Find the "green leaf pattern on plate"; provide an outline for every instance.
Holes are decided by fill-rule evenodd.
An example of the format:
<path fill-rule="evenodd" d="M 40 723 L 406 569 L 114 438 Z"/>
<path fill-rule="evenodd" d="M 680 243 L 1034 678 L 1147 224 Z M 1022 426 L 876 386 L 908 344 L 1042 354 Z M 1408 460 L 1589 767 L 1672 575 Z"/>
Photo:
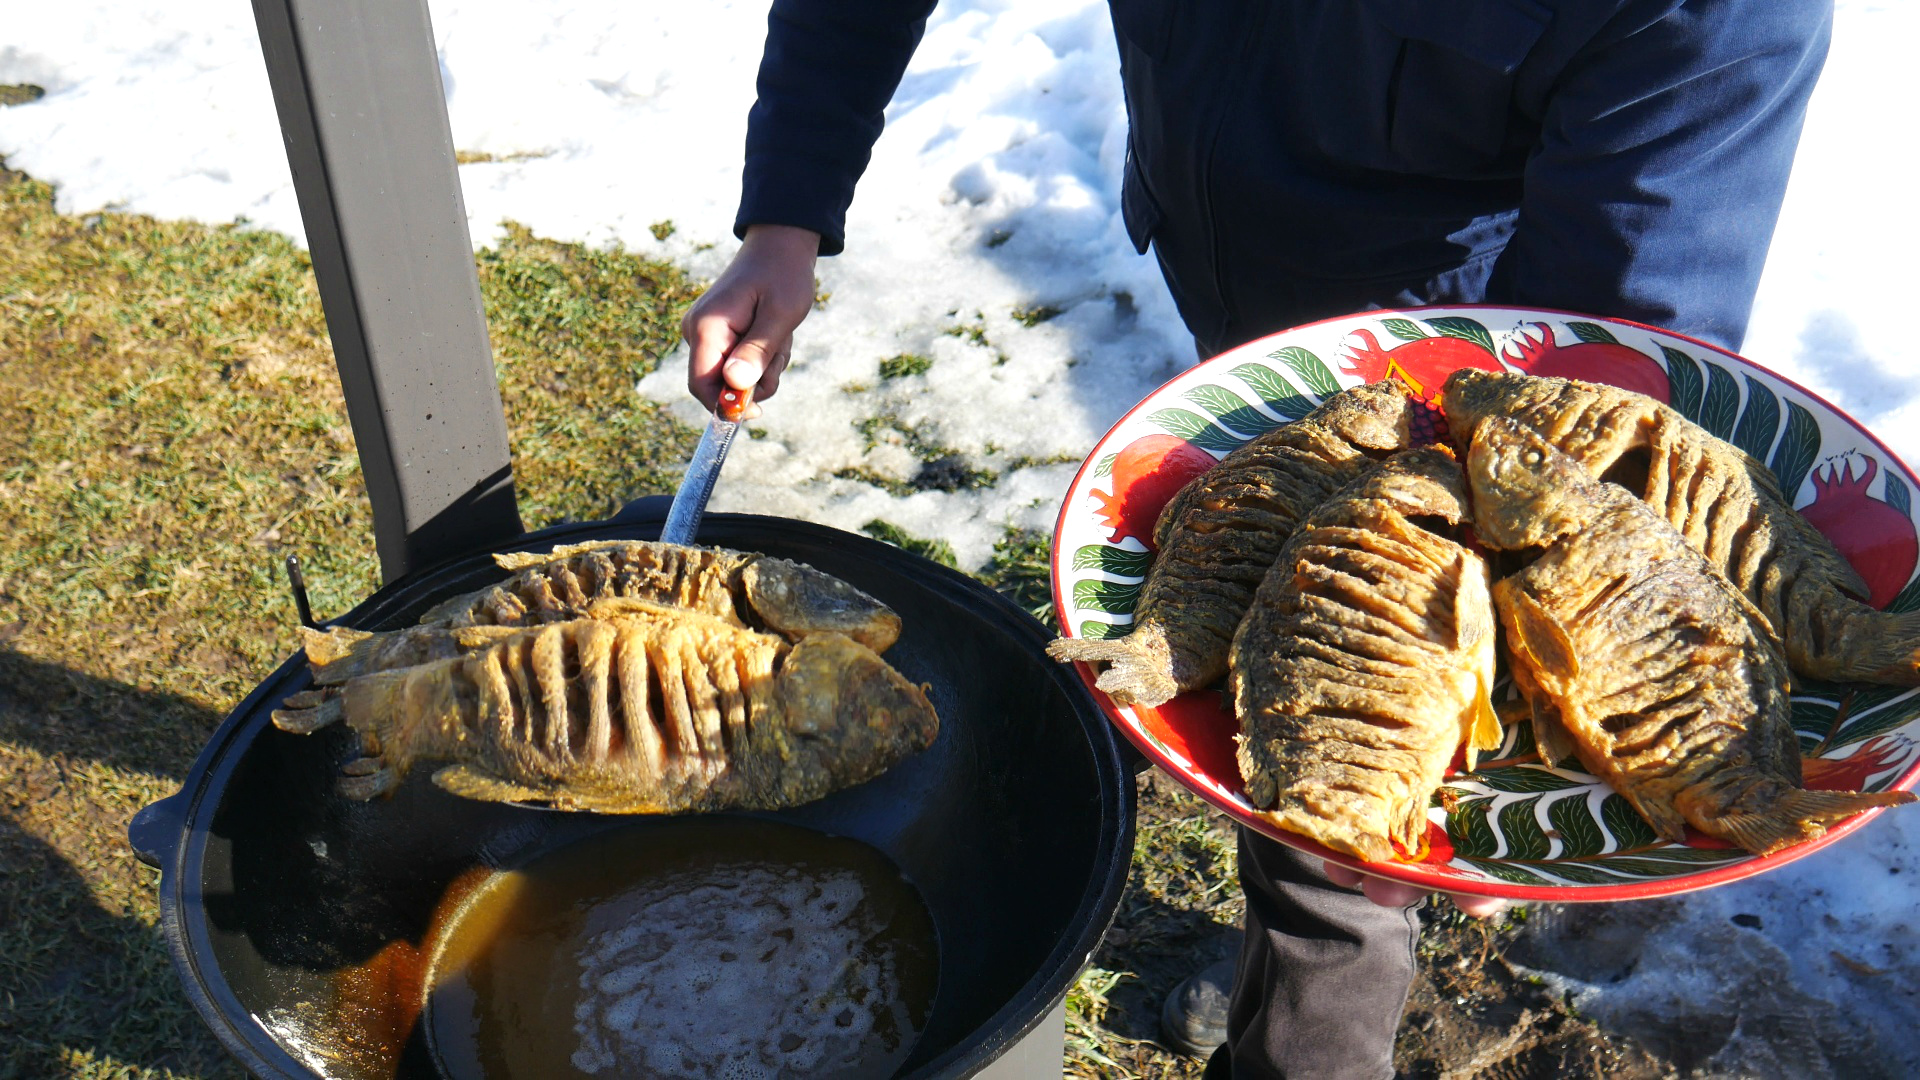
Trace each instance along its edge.
<path fill-rule="evenodd" d="M 1570 321 L 1566 325 L 1582 343 L 1596 343 L 1619 344 L 1618 338 L 1604 326 L 1597 323 L 1582 321 Z"/>
<path fill-rule="evenodd" d="M 1289 346 L 1270 354 L 1270 358 L 1279 360 L 1287 365 L 1310 392 L 1318 399 L 1333 395 L 1342 388 L 1333 373 L 1315 354 L 1300 346 Z"/>
<path fill-rule="evenodd" d="M 1282 425 L 1284 421 L 1269 415 L 1222 386 L 1209 384 L 1187 391 L 1183 396 L 1209 413 L 1220 424 L 1243 435 L 1241 442 Z"/>
<path fill-rule="evenodd" d="M 1732 442 L 1759 461 L 1766 461 L 1779 425 L 1780 412 L 1777 398 L 1762 384 L 1750 376 L 1745 376 L 1746 403 L 1734 429 Z"/>
<path fill-rule="evenodd" d="M 1491 335 L 1481 323 L 1473 319 L 1461 317 L 1443 317 L 1427 320 L 1427 325 L 1443 335 L 1462 339 L 1472 342 L 1492 354 L 1495 350 L 1495 344 Z"/>
<path fill-rule="evenodd" d="M 1443 824 L 1454 852 L 1452 868 L 1464 886 L 1474 879 L 1524 885 L 1607 885 L 1685 876 L 1751 858 L 1739 850 L 1667 844 L 1657 838 L 1629 801 L 1570 761 L 1552 768 L 1539 764 L 1528 723 L 1510 724 L 1503 745 L 1475 774 L 1453 777 L 1436 797 L 1433 819 Z M 1668 372 L 1670 403 L 1681 413 L 1766 463 L 1794 499 L 1832 437 L 1840 440 L 1828 453 L 1874 452 L 1886 471 L 1884 502 L 1911 515 L 1912 499 L 1906 474 L 1838 419 L 1823 420 L 1826 409 L 1783 382 L 1692 354 L 1669 339 L 1623 324 L 1573 320 L 1559 323 L 1564 332 L 1584 342 L 1613 342 L 1660 355 Z M 1358 377 L 1337 375 L 1307 346 L 1289 343 L 1260 358 L 1243 357 L 1177 393 L 1188 406 L 1147 411 L 1109 434 L 1106 445 L 1119 447 L 1157 428 L 1221 454 L 1307 410 Z M 1792 723 L 1806 752 L 1829 758 L 1849 758 L 1866 740 L 1899 732 L 1904 754 L 1861 787 L 1883 791 L 1911 766 L 1920 744 L 1920 690 L 1807 683 L 1795 688 Z M 1064 591 L 1074 614 L 1092 616 L 1072 623 L 1081 637 L 1108 638 L 1126 635 L 1152 557 L 1133 540 L 1128 545 L 1068 542 L 1055 565 L 1070 567 L 1071 586 Z M 1433 333 L 1470 340 L 1498 355 L 1498 342 L 1476 318 L 1447 315 L 1419 322 L 1399 317 L 1349 320 L 1306 340 L 1336 344 L 1355 328 L 1366 325 L 1405 341 L 1421 340 Z M 1197 777 L 1215 795 L 1252 814 L 1232 777 Z M 1920 610 L 1920 576 L 1890 602 L 1889 611 Z M 1142 726 L 1128 725 L 1134 735 L 1189 770 L 1191 766 Z M 1114 454 L 1104 454 L 1091 472 L 1094 477 L 1110 476 Z M 1103 540 L 1106 531 L 1090 523 L 1075 536 Z"/>
<path fill-rule="evenodd" d="M 1788 418 L 1785 431 L 1769 464 L 1771 470 L 1779 480 L 1789 500 L 1794 500 L 1819 454 L 1822 439 L 1818 422 L 1810 411 L 1798 403 L 1789 401 L 1787 405 Z"/>
<path fill-rule="evenodd" d="M 1411 320 L 1398 318 L 1388 318 L 1381 321 L 1382 327 L 1389 333 L 1405 342 L 1420 341 L 1429 336 L 1417 323 Z"/>

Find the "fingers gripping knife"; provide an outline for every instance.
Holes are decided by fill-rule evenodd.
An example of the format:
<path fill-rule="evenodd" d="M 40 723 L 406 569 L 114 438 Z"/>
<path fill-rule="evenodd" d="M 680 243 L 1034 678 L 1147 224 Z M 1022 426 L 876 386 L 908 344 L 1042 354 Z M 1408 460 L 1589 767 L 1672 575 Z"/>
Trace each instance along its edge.
<path fill-rule="evenodd" d="M 686 545 L 694 542 L 700 520 L 713 489 L 719 472 L 743 416 L 751 402 L 751 391 L 723 387 L 714 412 L 696 447 L 689 465 L 675 494 L 660 535 L 663 542 Z"/>

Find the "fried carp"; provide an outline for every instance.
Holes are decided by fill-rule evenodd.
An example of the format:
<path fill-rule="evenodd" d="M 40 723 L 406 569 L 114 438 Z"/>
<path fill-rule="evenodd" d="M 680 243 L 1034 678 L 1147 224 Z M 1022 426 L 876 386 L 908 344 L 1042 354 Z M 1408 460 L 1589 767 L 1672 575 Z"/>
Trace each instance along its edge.
<path fill-rule="evenodd" d="M 1787 668 L 1760 611 L 1650 505 L 1618 486 L 1595 479 L 1528 425 L 1494 415 L 1473 427 L 1468 458 L 1476 532 L 1486 546 L 1533 557 L 1523 568 L 1493 584 L 1492 596 L 1506 635 L 1513 678 L 1529 701 L 1543 748 L 1569 742 L 1585 767 L 1627 798 L 1661 838 L 1681 843 L 1687 825 L 1761 856 L 1824 833 L 1827 825 L 1868 808 L 1912 802 L 1912 792 L 1871 793 L 1803 790 L 1800 750 L 1790 723 Z"/>
<path fill-rule="evenodd" d="M 1309 414 L 1250 441 L 1187 483 L 1164 507 L 1154 529 L 1158 554 L 1143 584 L 1130 634 L 1115 639 L 1059 638 L 1047 646 L 1048 655 L 1062 662 L 1078 660 L 1107 665 L 1095 683 L 1118 704 L 1156 706 L 1182 693 L 1211 685 L 1226 673 L 1230 641 L 1263 577 L 1299 521 L 1334 492 L 1407 444 L 1412 402 L 1396 382 L 1384 381 L 1335 393 Z"/>
<path fill-rule="evenodd" d="M 559 808 L 618 813 L 663 813 L 792 807 L 871 778 L 934 741 L 939 722 L 924 688 L 910 682 L 868 647 L 835 631 L 816 631 L 794 643 L 700 612 L 620 598 L 587 606 L 586 618 L 529 628 L 469 627 L 458 630 L 465 652 L 412 666 L 360 674 L 340 686 L 294 694 L 272 718 L 284 730 L 306 734 L 342 719 L 359 734 L 364 755 L 345 765 L 339 791 L 360 800 L 391 792 L 416 764 L 439 763 L 432 781 L 456 795 L 491 801 L 546 801 Z"/>
<path fill-rule="evenodd" d="M 1557 378 L 1494 374 L 1463 369 L 1448 379 L 1442 403 L 1455 432 L 1470 432 L 1485 415 L 1508 416 L 1531 428 L 1593 475 L 1615 481 L 1638 494 L 1752 601 L 1782 643 L 1792 671 L 1810 679 L 1920 685 L 1920 613 L 1880 612 L 1864 602 L 1869 587 L 1831 543 L 1796 511 L 1769 468 L 1652 398 L 1607 386 Z"/>
<path fill-rule="evenodd" d="M 1229 685 L 1241 725 L 1238 760 L 1248 799 L 1273 824 L 1368 861 L 1389 861 L 1397 848 L 1416 860 L 1425 852 L 1429 802 L 1463 740 L 1470 770 L 1479 751 L 1499 747 L 1502 732 L 1489 698 L 1497 660 L 1487 564 L 1453 535 L 1468 515 L 1465 479 L 1450 450 L 1437 447 L 1401 452 L 1322 503 L 1293 535 L 1262 582 L 1232 643 Z"/>
<path fill-rule="evenodd" d="M 343 627 L 301 631 L 306 655 L 316 667 L 316 682 L 339 685 L 356 675 L 448 658 L 462 651 L 460 631 L 478 627 L 525 627 L 580 618 L 596 601 L 619 598 L 637 599 L 707 614 L 741 627 L 770 630 L 792 641 L 817 630 L 839 632 L 880 653 L 896 642 L 902 625 L 897 613 L 853 585 L 804 564 L 758 554 L 645 541 L 613 540 L 558 547 L 549 552 L 494 555 L 494 562 L 513 574 L 503 582 L 448 599 L 429 610 L 414 628 L 375 633 Z"/>

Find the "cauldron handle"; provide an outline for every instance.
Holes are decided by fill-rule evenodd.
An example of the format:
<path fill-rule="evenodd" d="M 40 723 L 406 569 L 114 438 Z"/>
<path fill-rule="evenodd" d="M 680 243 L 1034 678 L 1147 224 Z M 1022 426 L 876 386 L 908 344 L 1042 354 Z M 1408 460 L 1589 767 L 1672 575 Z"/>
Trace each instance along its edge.
<path fill-rule="evenodd" d="M 135 814 L 128 825 L 128 837 L 130 845 L 141 862 L 156 869 L 173 860 L 184 831 L 183 793 L 178 793 L 152 803 Z"/>

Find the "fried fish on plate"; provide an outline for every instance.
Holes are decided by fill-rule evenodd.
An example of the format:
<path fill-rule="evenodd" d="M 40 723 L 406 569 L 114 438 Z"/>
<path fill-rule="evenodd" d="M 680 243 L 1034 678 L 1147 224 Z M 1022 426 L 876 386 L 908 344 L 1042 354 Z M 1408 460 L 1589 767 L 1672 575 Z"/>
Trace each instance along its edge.
<path fill-rule="evenodd" d="M 1803 790 L 1800 751 L 1790 721 L 1787 670 L 1761 612 L 1649 505 L 1618 486 L 1592 478 L 1576 461 L 1516 420 L 1492 415 L 1473 427 L 1468 460 L 1477 535 L 1486 546 L 1533 557 L 1522 569 L 1493 583 L 1492 594 L 1506 637 L 1513 678 L 1531 704 L 1540 744 L 1550 752 L 1568 742 L 1585 767 L 1626 797 L 1662 838 L 1680 843 L 1687 824 L 1761 856 L 1824 833 L 1828 825 L 1863 810 L 1915 801 L 1911 791 L 1875 793 Z"/>
<path fill-rule="evenodd" d="M 560 808 L 622 813 L 789 808 L 870 778 L 933 741 L 939 722 L 925 693 L 865 646 L 835 631 L 815 631 L 795 644 L 704 613 L 618 598 L 589 606 L 586 618 L 528 628 L 462 628 L 464 652 L 427 663 L 357 675 L 338 687 L 293 695 L 272 718 L 282 729 L 305 734 L 344 719 L 359 735 L 364 755 L 347 765 L 338 786 L 342 794 L 363 800 L 391 792 L 415 765 L 434 764 L 433 782 L 458 796 L 495 801 L 545 800 Z"/>
<path fill-rule="evenodd" d="M 1557 378 L 1499 374 L 1461 369 L 1446 382 L 1442 403 L 1455 432 L 1470 432 L 1483 416 L 1509 416 L 1535 431 L 1594 475 L 1613 480 L 1639 495 L 1757 607 L 1784 646 L 1788 664 L 1796 674 L 1816 679 L 1908 685 L 1920 684 L 1920 613 L 1882 613 L 1864 602 L 1869 587 L 1830 542 L 1797 512 L 1767 466 L 1652 398 L 1612 387 Z"/>
<path fill-rule="evenodd" d="M 1238 762 L 1248 798 L 1261 815 L 1280 827 L 1371 862 L 1424 855 L 1429 801 L 1464 740 L 1469 769 L 1478 751 L 1498 747 L 1501 730 L 1488 697 L 1495 670 L 1495 629 L 1485 562 L 1453 535 L 1468 516 L 1465 479 L 1451 452 L 1438 447 L 1397 454 L 1327 500 L 1294 533 L 1263 581 L 1233 641 L 1229 682 L 1240 723 Z"/>
<path fill-rule="evenodd" d="M 451 598 L 429 610 L 415 627 L 375 633 L 343 627 L 302 631 L 305 652 L 321 685 L 339 684 L 357 675 L 449 658 L 463 651 L 461 630 L 491 627 L 526 627 L 581 618 L 594 602 L 610 599 L 637 599 L 708 614 L 738 626 L 768 630 L 792 640 L 821 629 L 842 633 L 881 653 L 897 641 L 902 621 L 890 608 L 847 582 L 798 562 L 726 549 L 631 540 L 609 540 L 558 547 L 549 552 L 495 555 L 493 561 L 513 574 L 503 582 Z"/>
<path fill-rule="evenodd" d="M 1250 441 L 1187 483 L 1165 506 L 1154 528 L 1158 554 L 1143 585 L 1130 634 L 1116 639 L 1058 638 L 1046 648 L 1053 659 L 1106 664 L 1095 683 L 1118 704 L 1155 706 L 1188 691 L 1212 685 L 1226 673 L 1229 644 L 1257 586 L 1295 526 L 1321 501 L 1407 443 L 1412 403 L 1396 382 L 1384 381 L 1335 393 L 1309 414 Z"/>

